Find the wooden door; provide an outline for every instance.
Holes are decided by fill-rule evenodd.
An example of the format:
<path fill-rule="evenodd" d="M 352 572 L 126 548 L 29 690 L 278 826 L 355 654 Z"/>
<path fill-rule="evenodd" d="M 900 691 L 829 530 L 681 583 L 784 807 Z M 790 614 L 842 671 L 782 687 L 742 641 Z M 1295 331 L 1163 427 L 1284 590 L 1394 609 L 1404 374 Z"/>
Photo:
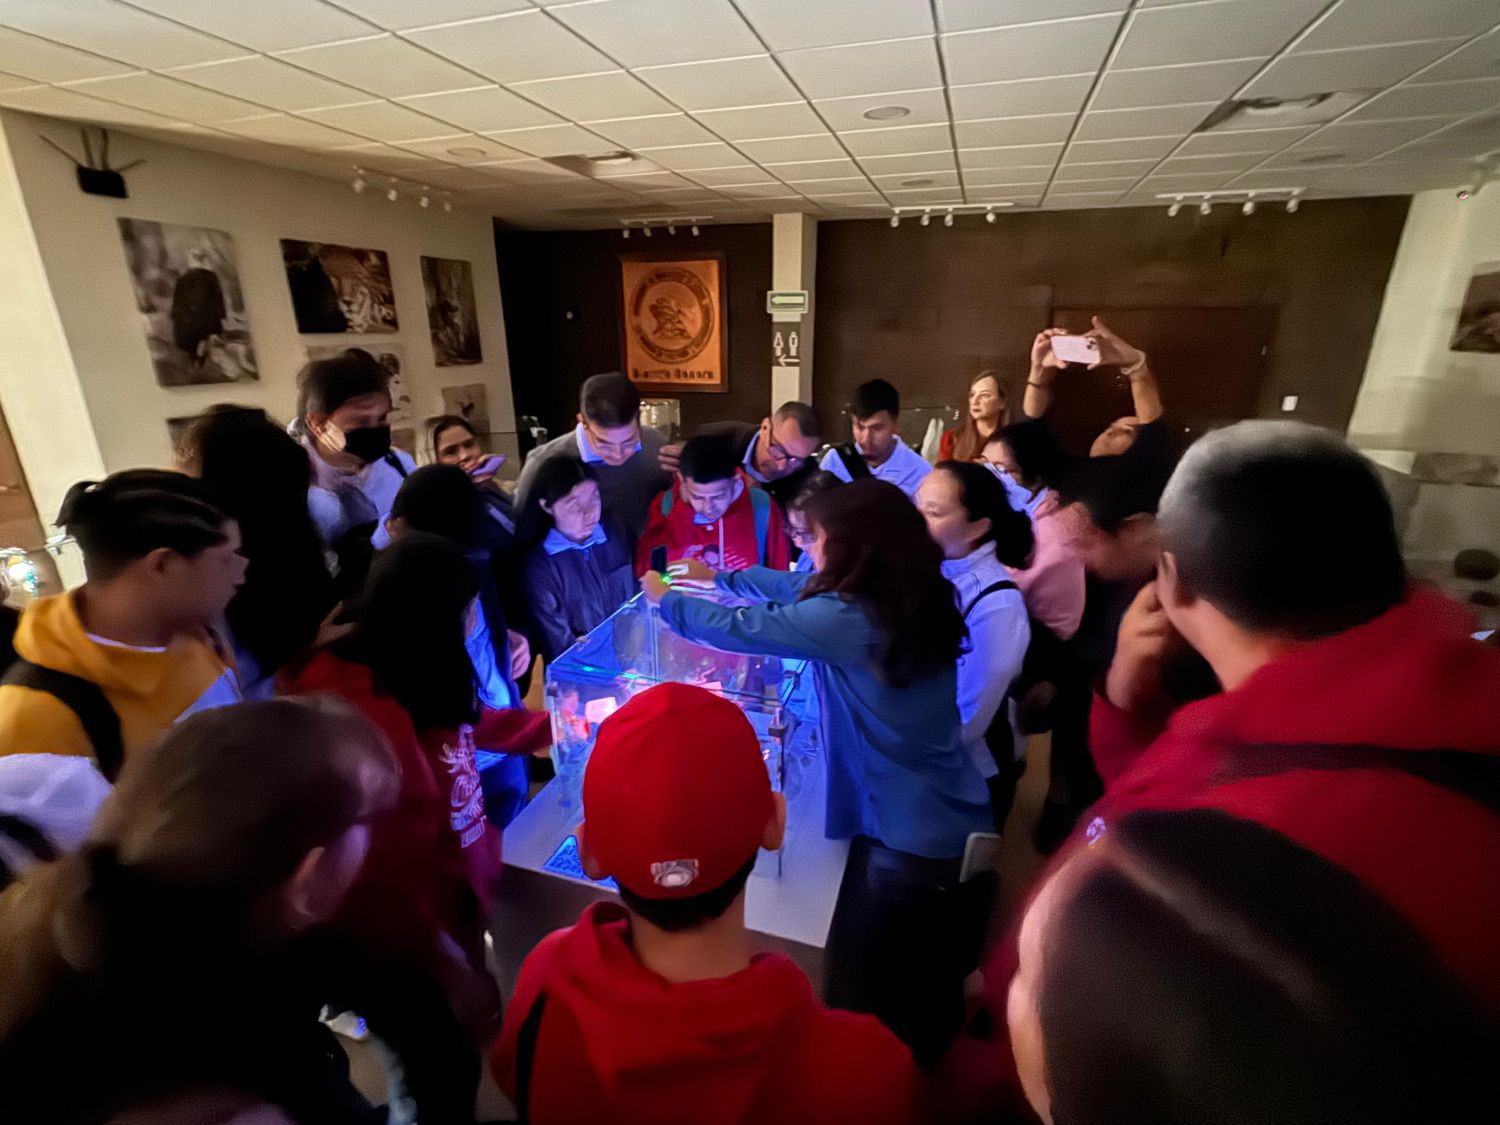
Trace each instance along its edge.
<path fill-rule="evenodd" d="M 1147 352 L 1159 381 L 1167 419 L 1185 443 L 1206 430 L 1241 419 L 1255 417 L 1277 315 L 1275 308 L 1258 306 L 1214 308 L 1155 308 L 1102 310 L 1054 309 L 1052 323 L 1076 333 L 1090 330 L 1090 315 L 1096 313 L 1119 336 Z M 1059 376 L 1050 417 L 1067 449 L 1084 453 L 1095 436 L 1116 418 L 1134 413 L 1127 382 L 1113 369 L 1088 370 L 1071 366 Z"/>

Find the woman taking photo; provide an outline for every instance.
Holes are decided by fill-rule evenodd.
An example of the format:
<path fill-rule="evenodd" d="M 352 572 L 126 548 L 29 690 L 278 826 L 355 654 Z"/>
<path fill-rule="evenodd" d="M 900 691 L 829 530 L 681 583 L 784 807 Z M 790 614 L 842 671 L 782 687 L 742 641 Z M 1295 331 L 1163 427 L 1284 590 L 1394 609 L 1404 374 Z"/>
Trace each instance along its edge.
<path fill-rule="evenodd" d="M 985 443 L 1005 421 L 1007 406 L 1006 393 L 995 371 L 986 369 L 975 376 L 970 385 L 967 418 L 959 427 L 944 432 L 939 448 L 939 460 L 975 461 L 980 459 Z"/>
<path fill-rule="evenodd" d="M 986 467 L 977 463 L 940 462 L 919 487 L 915 501 L 931 536 L 943 552 L 942 574 L 953 584 L 971 642 L 958 661 L 958 701 L 964 744 L 989 787 L 995 832 L 1002 833 L 1024 765 L 1024 743 L 1014 727 L 1010 690 L 1022 671 L 1031 633 L 1025 602 L 1007 567 L 1025 562 L 1032 549 L 1032 533 L 1028 517 L 1011 509 L 1003 483 Z"/>
<path fill-rule="evenodd" d="M 341 1051 L 317 1015 L 333 994 L 345 957 L 332 955 L 326 923 L 338 911 L 365 858 L 371 837 L 396 803 L 398 767 L 379 732 L 349 708 L 333 703 L 278 700 L 225 707 L 191 716 L 135 757 L 104 804 L 81 848 L 30 871 L 0 898 L 0 1080 L 8 1125 L 96 1122 L 153 1103 L 213 1092 L 280 1107 L 293 1121 L 354 1125 L 386 1120 L 352 1088 Z"/>
<path fill-rule="evenodd" d="M 806 507 L 816 574 L 804 575 L 754 568 L 715 576 L 700 564 L 688 567 L 688 580 L 715 581 L 719 591 L 758 603 L 736 610 L 671 591 L 660 573 L 646 574 L 641 585 L 674 632 L 727 651 L 811 660 L 820 696 L 823 741 L 828 753 L 827 836 L 853 840 L 826 948 L 825 996 L 832 1006 L 874 1013 L 909 1043 L 920 1061 L 934 1058 L 962 1020 L 962 980 L 976 963 L 985 905 L 958 882 L 962 856 L 969 834 L 991 831 L 988 795 L 982 777 L 963 745 L 958 720 L 956 670 L 965 632 L 952 587 L 941 574 L 942 554 L 906 495 L 889 483 L 866 478 L 816 496 Z"/>
<path fill-rule="evenodd" d="M 523 566 L 524 583 L 541 655 L 550 663 L 615 611 L 636 592 L 633 577 L 634 549 L 622 527 L 604 516 L 597 476 L 590 464 L 569 458 L 556 458 L 543 463 L 533 480 L 522 520 L 522 541 L 531 544 Z"/>
<path fill-rule="evenodd" d="M 348 1005 L 397 1056 L 393 1080 L 415 1102 L 423 1119 L 470 1122 L 480 1072 L 480 1043 L 498 1016 L 499 995 L 484 963 L 484 929 L 500 864 L 500 834 L 487 822 L 474 748 L 526 753 L 549 745 L 545 714 L 482 708 L 466 637 L 478 612 L 478 583 L 471 562 L 454 542 L 427 533 L 407 532 L 375 562 L 350 635 L 321 652 L 286 685 L 291 694 L 334 694 L 349 701 L 385 732 L 401 766 L 401 792 L 395 813 L 376 827 L 368 860 L 338 923 L 370 946 L 366 986 Z"/>

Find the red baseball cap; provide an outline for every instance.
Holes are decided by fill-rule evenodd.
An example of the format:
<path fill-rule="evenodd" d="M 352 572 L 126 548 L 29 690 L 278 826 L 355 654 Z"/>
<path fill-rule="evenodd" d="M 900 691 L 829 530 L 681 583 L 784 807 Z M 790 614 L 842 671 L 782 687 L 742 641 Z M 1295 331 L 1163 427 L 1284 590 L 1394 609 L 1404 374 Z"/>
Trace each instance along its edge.
<path fill-rule="evenodd" d="M 706 689 L 683 684 L 662 684 L 638 694 L 601 724 L 586 770 L 582 790 L 588 852 L 619 884 L 645 899 L 688 898 L 721 887 L 756 853 L 773 813 L 772 790 L 756 732 L 739 707 Z"/>

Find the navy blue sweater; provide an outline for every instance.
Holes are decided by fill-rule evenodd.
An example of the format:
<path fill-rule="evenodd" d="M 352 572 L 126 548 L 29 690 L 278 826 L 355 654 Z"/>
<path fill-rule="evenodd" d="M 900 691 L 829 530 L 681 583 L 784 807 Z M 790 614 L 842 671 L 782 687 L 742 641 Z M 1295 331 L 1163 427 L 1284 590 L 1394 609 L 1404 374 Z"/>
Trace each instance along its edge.
<path fill-rule="evenodd" d="M 636 592 L 631 541 L 620 526 L 607 519 L 603 525 L 607 538 L 605 543 L 581 549 L 569 549 L 550 556 L 543 545 L 534 546 L 526 558 L 523 579 L 542 655 L 549 664 L 576 641 L 597 626 Z"/>

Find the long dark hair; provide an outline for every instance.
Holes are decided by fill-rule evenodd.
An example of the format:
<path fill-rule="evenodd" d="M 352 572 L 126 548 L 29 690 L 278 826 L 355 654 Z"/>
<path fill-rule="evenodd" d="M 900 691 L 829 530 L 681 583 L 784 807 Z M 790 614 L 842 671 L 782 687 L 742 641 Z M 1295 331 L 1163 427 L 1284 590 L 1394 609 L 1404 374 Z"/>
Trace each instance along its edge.
<path fill-rule="evenodd" d="M 986 438 L 980 432 L 977 422 L 968 411 L 968 404 L 966 398 L 964 420 L 958 429 L 954 444 L 953 455 L 956 460 L 972 461 L 980 458 Z M 985 369 L 977 374 L 969 383 L 969 393 L 981 381 L 989 379 L 995 382 L 1000 403 L 1000 417 L 996 429 L 1005 424 L 1008 414 L 1008 398 L 1006 389 L 998 372 L 993 369 Z"/>
<path fill-rule="evenodd" d="M 1496 1022 L 1452 977 L 1409 923 L 1349 873 L 1266 827 L 1207 809 L 1133 813 L 1108 828 L 1096 863 L 1067 902 L 1059 905 L 1044 936 L 1038 1001 L 1054 1120 L 1058 1125 L 1260 1125 L 1383 1125 L 1470 1120 L 1479 1106 L 1496 1106 Z"/>
<path fill-rule="evenodd" d="M 327 568 L 322 542 L 307 508 L 311 471 L 307 451 L 258 409 L 216 406 L 195 421 L 183 440 L 180 460 L 214 495 L 223 511 L 238 522 L 248 566 L 244 583 L 229 604 L 226 615 L 231 632 L 267 675 L 293 662 L 311 647 L 320 624 L 336 602 L 334 581 Z"/>
<path fill-rule="evenodd" d="M 554 526 L 553 516 L 541 507 L 544 502 L 550 507 L 585 481 L 599 481 L 596 471 L 585 462 L 571 457 L 558 457 L 545 462 L 540 467 L 528 493 L 526 506 L 519 516 L 517 538 L 527 548 L 537 545 Z M 609 514 L 604 512 L 600 522 Z"/>
<path fill-rule="evenodd" d="M 452 729 L 475 720 L 478 710 L 475 673 L 465 645 L 466 610 L 479 591 L 473 565 L 457 544 L 434 534 L 411 532 L 376 557 L 357 610 L 355 631 L 336 646 L 336 655 L 370 667 L 377 690 L 401 703 L 417 729 Z"/>
<path fill-rule="evenodd" d="M 425 461 L 434 464 L 439 463 L 438 439 L 445 430 L 456 427 L 465 430 L 469 435 L 477 437 L 477 432 L 473 424 L 461 416 L 454 414 L 443 414 L 428 418 L 424 424 L 424 435 L 421 452 Z"/>
<path fill-rule="evenodd" d="M 990 529 L 979 542 L 994 542 L 999 562 L 1011 567 L 1024 568 L 1033 548 L 1034 538 L 1030 517 L 1012 508 L 1004 485 L 993 471 L 987 466 L 972 462 L 946 461 L 938 464 L 934 470 L 947 473 L 958 483 L 960 500 L 971 523 L 987 518 L 990 522 Z"/>
<path fill-rule="evenodd" d="M 893 687 L 907 687 L 917 678 L 954 667 L 967 633 L 951 585 L 941 574 L 942 552 L 927 533 L 925 522 L 906 494 L 888 482 L 866 478 L 815 496 L 804 509 L 811 529 L 820 529 L 825 536 L 824 567 L 804 588 L 803 597 L 832 592 L 861 606 L 883 633 L 886 644 L 880 671 Z"/>

